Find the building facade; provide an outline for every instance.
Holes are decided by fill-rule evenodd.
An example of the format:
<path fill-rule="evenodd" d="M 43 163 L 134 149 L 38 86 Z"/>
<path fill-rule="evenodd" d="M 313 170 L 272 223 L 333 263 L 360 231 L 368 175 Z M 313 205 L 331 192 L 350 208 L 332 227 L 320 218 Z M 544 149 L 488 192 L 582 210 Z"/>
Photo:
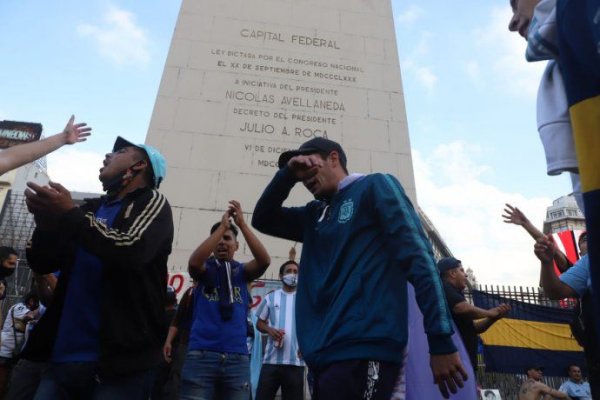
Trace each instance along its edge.
<path fill-rule="evenodd" d="M 557 233 L 569 230 L 572 231 L 585 230 L 585 217 L 579 208 L 573 195 L 563 196 L 553 201 L 553 204 L 547 208 L 546 217 L 544 221 L 543 232 L 546 234 L 553 233 Z"/>

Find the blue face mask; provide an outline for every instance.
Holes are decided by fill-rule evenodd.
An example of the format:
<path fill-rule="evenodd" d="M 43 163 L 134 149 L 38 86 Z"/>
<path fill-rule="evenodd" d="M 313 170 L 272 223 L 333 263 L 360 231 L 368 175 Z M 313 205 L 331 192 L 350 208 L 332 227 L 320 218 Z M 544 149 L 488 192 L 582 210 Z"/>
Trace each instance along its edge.
<path fill-rule="evenodd" d="M 282 279 L 283 283 L 291 287 L 296 287 L 297 283 L 297 274 L 291 273 L 287 274 L 285 274 Z"/>

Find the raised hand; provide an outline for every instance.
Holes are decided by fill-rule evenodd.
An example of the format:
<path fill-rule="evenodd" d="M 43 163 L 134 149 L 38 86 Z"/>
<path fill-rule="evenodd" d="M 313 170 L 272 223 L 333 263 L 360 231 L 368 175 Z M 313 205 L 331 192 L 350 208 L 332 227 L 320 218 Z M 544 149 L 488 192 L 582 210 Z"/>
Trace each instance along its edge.
<path fill-rule="evenodd" d="M 63 214 L 75 207 L 69 191 L 60 184 L 52 182 L 49 183 L 49 186 L 41 186 L 31 182 L 27 183 L 28 189 L 25 190 L 26 203 L 29 210 L 35 214 L 39 213 L 52 216 L 58 216 Z"/>
<path fill-rule="evenodd" d="M 72 144 L 85 141 L 87 137 L 91 135 L 92 127 L 87 127 L 87 123 L 74 123 L 75 117 L 73 114 L 68 121 L 62 133 L 64 136 L 64 140 L 66 144 Z"/>
<path fill-rule="evenodd" d="M 510 223 L 522 226 L 528 222 L 527 217 L 516 207 L 514 207 L 509 204 L 505 204 L 504 214 L 502 215 L 505 223 Z"/>
<path fill-rule="evenodd" d="M 221 221 L 221 227 L 222 225 L 225 229 L 226 230 L 230 229 L 231 223 L 230 219 L 231 215 L 229 210 L 227 210 L 223 215 Z"/>
<path fill-rule="evenodd" d="M 229 203 L 228 213 L 233 219 L 236 225 L 240 226 L 244 224 L 245 222 L 244 220 L 240 202 L 239 202 L 235 200 L 230 200 Z"/>

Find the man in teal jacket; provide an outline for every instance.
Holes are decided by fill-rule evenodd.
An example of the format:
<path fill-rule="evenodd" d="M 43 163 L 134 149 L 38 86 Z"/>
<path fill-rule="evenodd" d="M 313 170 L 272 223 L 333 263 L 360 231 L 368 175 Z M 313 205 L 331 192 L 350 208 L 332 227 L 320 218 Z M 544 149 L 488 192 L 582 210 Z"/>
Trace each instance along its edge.
<path fill-rule="evenodd" d="M 257 229 L 267 234 L 303 243 L 296 307 L 297 330 L 300 350 L 307 364 L 315 376 L 315 399 L 389 399 L 400 370 L 407 341 L 407 280 L 414 285 L 418 302 L 422 311 L 431 355 L 430 363 L 435 380 L 444 396 L 462 386 L 467 376 L 451 338 L 451 319 L 429 242 L 424 234 L 416 213 L 398 181 L 390 175 L 378 174 L 366 175 L 348 174 L 345 153 L 338 143 L 322 138 L 315 138 L 305 143 L 297 150 L 285 152 L 279 158 L 279 170 L 256 204 L 252 223 Z M 316 199 L 302 207 L 282 207 L 283 203 L 296 183 L 301 181 Z"/>

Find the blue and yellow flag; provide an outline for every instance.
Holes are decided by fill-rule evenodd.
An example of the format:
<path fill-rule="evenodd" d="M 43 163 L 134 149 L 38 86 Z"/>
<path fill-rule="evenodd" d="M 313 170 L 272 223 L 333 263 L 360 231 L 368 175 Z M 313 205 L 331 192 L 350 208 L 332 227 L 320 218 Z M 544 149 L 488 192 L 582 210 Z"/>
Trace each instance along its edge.
<path fill-rule="evenodd" d="M 598 51 L 600 39 L 600 0 L 557 0 L 557 36 L 559 47 L 558 63 L 563 74 L 579 168 L 588 236 L 588 246 L 595 312 L 600 314 L 600 55 Z M 596 319 L 597 334 L 600 343 L 600 319 Z"/>
<path fill-rule="evenodd" d="M 537 365 L 546 367 L 544 373 L 549 376 L 563 376 L 569 364 L 585 365 L 583 351 L 571 334 L 569 323 L 573 318 L 573 311 L 569 309 L 537 305 L 504 298 L 500 296 L 480 291 L 472 291 L 473 301 L 477 307 L 488 309 L 495 307 L 502 303 L 511 305 L 511 310 L 508 316 L 498 321 L 486 332 L 481 335 L 483 346 L 484 361 L 488 372 L 514 373 L 524 374 L 526 368 L 532 365 Z"/>

